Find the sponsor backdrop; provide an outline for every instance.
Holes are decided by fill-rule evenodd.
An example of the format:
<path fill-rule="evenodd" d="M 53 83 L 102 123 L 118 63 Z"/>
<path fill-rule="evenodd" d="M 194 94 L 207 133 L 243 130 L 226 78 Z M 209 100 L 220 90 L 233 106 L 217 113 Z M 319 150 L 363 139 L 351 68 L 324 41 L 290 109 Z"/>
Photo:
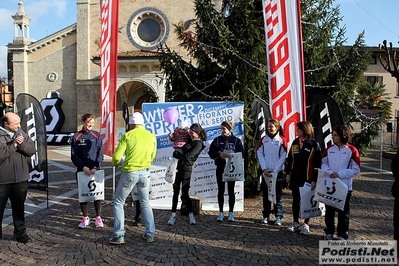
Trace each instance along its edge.
<path fill-rule="evenodd" d="M 152 207 L 159 209 L 170 209 L 172 202 L 172 184 L 165 181 L 164 177 L 168 164 L 173 152 L 172 144 L 168 139 L 168 133 L 172 132 L 178 126 L 181 121 L 186 120 L 189 124 L 198 123 L 206 130 L 208 137 L 206 143 L 206 148 L 204 149 L 193 167 L 191 183 L 190 194 L 202 198 L 202 210 L 218 210 L 217 199 L 217 188 L 215 172 L 216 168 L 213 160 L 209 158 L 208 151 L 211 143 L 215 137 L 221 135 L 220 124 L 225 120 L 231 120 L 235 122 L 235 126 L 232 133 L 243 141 L 244 131 L 242 122 L 243 118 L 243 103 L 221 102 L 192 102 L 188 103 L 174 102 L 172 103 L 144 103 L 142 108 L 145 124 L 145 128 L 153 133 L 157 138 L 157 142 L 158 148 L 156 157 L 153 162 L 151 169 L 152 188 L 154 196 L 151 202 Z M 236 196 L 235 211 L 243 211 L 244 205 L 244 182 L 236 182 L 235 190 Z M 169 117 L 165 120 L 163 111 L 172 109 L 177 110 L 177 121 L 170 121 Z M 226 186 L 225 193 L 225 205 L 224 209 L 228 211 L 228 195 Z M 172 123 L 170 125 L 167 120 Z"/>

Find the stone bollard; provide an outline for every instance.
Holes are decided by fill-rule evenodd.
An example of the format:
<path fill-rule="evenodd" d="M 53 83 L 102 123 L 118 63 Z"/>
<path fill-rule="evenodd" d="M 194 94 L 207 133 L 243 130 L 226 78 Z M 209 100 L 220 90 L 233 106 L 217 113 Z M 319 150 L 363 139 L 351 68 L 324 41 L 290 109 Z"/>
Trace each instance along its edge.
<path fill-rule="evenodd" d="M 194 215 L 199 215 L 202 209 L 202 198 L 197 196 L 191 196 L 190 194 L 190 198 L 192 203 L 192 210 Z"/>

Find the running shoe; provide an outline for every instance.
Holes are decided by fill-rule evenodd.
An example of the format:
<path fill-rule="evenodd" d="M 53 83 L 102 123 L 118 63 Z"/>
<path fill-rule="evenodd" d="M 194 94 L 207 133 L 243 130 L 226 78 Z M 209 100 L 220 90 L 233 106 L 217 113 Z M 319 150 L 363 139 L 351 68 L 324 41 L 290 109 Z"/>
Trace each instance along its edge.
<path fill-rule="evenodd" d="M 104 227 L 103 221 L 102 221 L 101 217 L 97 217 L 95 223 L 96 228 L 100 228 L 100 229 Z"/>
<path fill-rule="evenodd" d="M 88 217 L 83 217 L 82 221 L 81 222 L 78 226 L 78 228 L 84 229 L 85 228 L 90 224 L 90 218 Z"/>
<path fill-rule="evenodd" d="M 288 232 L 294 232 L 300 230 L 300 225 L 296 222 L 295 222 L 291 224 L 287 229 Z"/>
<path fill-rule="evenodd" d="M 228 221 L 234 221 L 234 216 L 233 212 L 229 212 L 228 217 Z"/>
<path fill-rule="evenodd" d="M 303 235 L 308 235 L 310 231 L 309 229 L 309 225 L 308 225 L 304 223 L 304 224 L 301 225 L 300 234 Z"/>
<path fill-rule="evenodd" d="M 118 245 L 120 244 L 124 244 L 125 243 L 124 240 L 124 236 L 115 237 L 117 236 L 114 237 L 109 240 L 110 245 L 111 244 Z"/>
<path fill-rule="evenodd" d="M 194 216 L 193 213 L 189 213 L 189 216 L 190 224 L 193 225 L 197 224 Z"/>
<path fill-rule="evenodd" d="M 146 237 L 148 236 L 144 233 L 142 237 L 142 238 L 146 240 L 147 243 L 153 243 L 155 241 L 154 238 L 155 237 Z"/>

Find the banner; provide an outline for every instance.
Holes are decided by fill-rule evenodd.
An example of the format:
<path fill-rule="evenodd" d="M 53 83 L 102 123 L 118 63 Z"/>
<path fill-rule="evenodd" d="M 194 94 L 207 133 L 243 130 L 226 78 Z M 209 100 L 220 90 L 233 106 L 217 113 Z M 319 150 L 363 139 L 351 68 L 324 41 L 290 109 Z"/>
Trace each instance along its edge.
<path fill-rule="evenodd" d="M 269 119 L 271 119 L 271 115 L 269 105 L 264 101 L 259 99 L 255 99 L 251 105 L 251 114 L 254 121 L 255 126 L 256 130 L 254 132 L 254 143 L 258 143 L 262 137 L 266 135 L 267 125 Z"/>
<path fill-rule="evenodd" d="M 340 125 L 344 125 L 343 117 L 340 109 L 336 101 L 329 96 L 322 94 L 312 94 L 310 97 L 310 113 L 308 116 L 309 121 L 311 121 L 314 128 L 316 139 L 319 143 L 321 148 L 323 152 L 328 146 L 332 145 L 332 134 L 334 127 Z"/>
<path fill-rule="evenodd" d="M 46 125 L 45 116 L 41 105 L 37 99 L 31 95 L 24 93 L 20 93 L 16 98 L 16 109 L 17 113 L 21 119 L 21 129 L 28 134 L 35 144 L 36 152 L 30 159 L 30 177 L 28 181 L 28 187 L 44 191 L 48 191 L 48 177 L 47 154 Z"/>
<path fill-rule="evenodd" d="M 118 48 L 118 16 L 119 0 L 101 0 L 101 49 L 100 56 L 101 60 L 100 65 L 100 81 L 101 85 L 100 102 L 101 117 L 100 122 L 100 132 L 103 139 L 104 149 L 104 154 L 111 156 L 115 150 L 116 140 L 116 102 L 117 80 L 117 72 L 118 56 L 117 52 Z"/>
<path fill-rule="evenodd" d="M 306 112 L 305 114 L 306 103 L 304 79 L 304 74 L 302 41 L 300 7 L 300 1 L 274 0 L 267 1 L 263 0 L 263 11 L 265 27 L 268 73 L 269 99 L 272 117 L 280 121 L 285 133 L 288 143 L 292 142 L 296 135 L 295 124 L 300 121 L 306 120 Z"/>
<path fill-rule="evenodd" d="M 57 98 L 45 98 L 40 101 L 45 116 L 47 136 L 47 145 L 70 145 L 70 140 L 73 136 L 74 132 L 62 132 L 61 129 L 65 121 L 65 116 L 61 106 L 63 102 L 62 98 L 55 97 Z"/>
<path fill-rule="evenodd" d="M 210 145 L 214 138 L 221 135 L 220 125 L 223 121 L 228 120 L 234 121 L 235 125 L 233 129 L 233 134 L 239 138 L 244 143 L 243 115 L 244 107 L 243 103 L 239 102 L 235 103 L 229 102 L 171 102 L 169 103 L 144 103 L 142 106 L 142 111 L 145 123 L 145 128 L 154 134 L 157 139 L 157 153 L 151 167 L 151 184 L 154 195 L 154 199 L 150 201 L 153 208 L 162 209 L 170 209 L 172 204 L 173 189 L 172 184 L 166 182 L 164 178 L 170 158 L 173 152 L 172 143 L 168 139 L 168 133 L 172 132 L 178 126 L 180 122 L 186 120 L 190 125 L 193 123 L 200 123 L 207 133 L 206 147 L 201 153 L 194 165 L 191 180 L 190 195 L 194 195 L 202 198 L 202 210 L 218 210 L 217 197 L 216 167 L 213 160 L 208 156 L 208 152 Z M 239 211 L 243 211 L 244 203 L 244 182 L 236 182 L 235 187 L 236 201 L 235 210 Z M 177 108 L 178 114 L 178 119 L 171 125 L 163 118 L 164 110 L 169 107 Z M 224 208 L 228 210 L 228 196 L 226 187 L 225 192 L 225 204 Z"/>

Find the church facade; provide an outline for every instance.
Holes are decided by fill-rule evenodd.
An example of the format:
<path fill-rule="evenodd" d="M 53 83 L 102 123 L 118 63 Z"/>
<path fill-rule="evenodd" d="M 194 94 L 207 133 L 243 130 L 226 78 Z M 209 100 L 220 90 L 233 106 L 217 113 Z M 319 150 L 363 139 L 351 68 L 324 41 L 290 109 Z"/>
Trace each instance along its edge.
<path fill-rule="evenodd" d="M 92 113 L 98 118 L 100 113 L 100 0 L 76 0 L 77 16 L 77 23 L 35 42 L 30 40 L 30 19 L 24 10 L 24 3 L 20 1 L 18 10 L 13 17 L 15 30 L 13 42 L 8 45 L 8 70 L 9 89 L 13 94 L 14 100 L 19 93 L 29 93 L 40 101 L 45 98 L 59 97 L 63 100 L 62 109 L 65 115 L 65 121 L 61 131 L 66 132 L 76 131 L 80 126 L 81 116 L 86 113 Z M 159 66 L 159 56 L 156 49 L 163 43 L 183 55 L 177 37 L 174 31 L 174 25 L 181 23 L 193 28 L 188 22 L 194 18 L 194 3 L 190 1 L 178 0 L 119 0 L 118 36 L 117 121 L 117 128 L 125 127 L 122 115 L 122 104 L 127 103 L 130 113 L 141 109 L 141 104 L 148 101 L 165 102 L 164 76 Z M 99 127 L 99 119 L 96 119 L 96 127 Z"/>

